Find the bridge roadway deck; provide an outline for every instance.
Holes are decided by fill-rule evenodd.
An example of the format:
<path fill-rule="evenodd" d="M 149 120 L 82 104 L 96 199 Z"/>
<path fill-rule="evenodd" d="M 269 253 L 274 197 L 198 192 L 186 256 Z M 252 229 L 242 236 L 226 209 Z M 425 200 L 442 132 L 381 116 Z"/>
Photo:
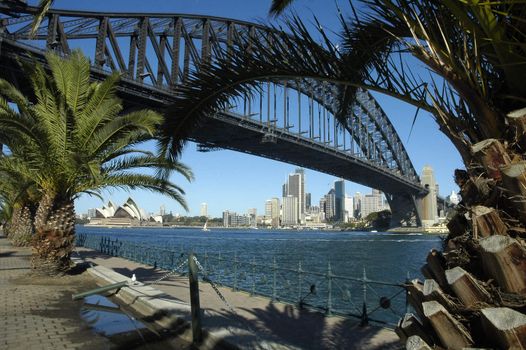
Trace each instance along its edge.
<path fill-rule="evenodd" d="M 269 133 L 256 121 L 244 119 L 225 113 L 221 113 L 216 116 L 207 119 L 191 136 L 192 140 L 203 144 L 247 153 L 293 164 L 332 175 L 392 194 L 401 193 L 410 193 L 416 196 L 423 194 L 422 187 L 380 167 L 370 162 L 354 157 L 347 153 L 311 140 L 276 129 L 274 133 L 276 142 L 263 142 L 264 136 Z"/>
<path fill-rule="evenodd" d="M 228 288 L 219 288 L 226 299 L 234 308 L 237 315 L 231 313 L 208 283 L 200 283 L 200 304 L 204 312 L 203 323 L 205 329 L 209 331 L 221 332 L 229 343 L 244 349 L 255 349 L 255 343 L 265 342 L 279 345 L 280 349 L 400 349 L 399 339 L 391 329 L 372 326 L 360 328 L 357 320 L 350 320 L 335 316 L 327 317 L 320 313 L 306 310 L 300 310 L 292 305 L 278 302 L 272 302 L 267 298 L 251 296 L 244 292 L 235 292 Z M 77 248 L 82 258 L 95 264 L 110 268 L 119 273 L 128 277 L 135 273 L 138 280 L 144 283 L 152 282 L 164 275 L 164 271 L 120 258 L 107 256 L 97 252 L 83 248 Z M 187 277 L 170 277 L 153 286 L 166 294 L 166 298 L 172 298 L 180 302 L 189 303 L 189 290 Z M 248 330 L 241 335 L 228 335 L 228 328 Z M 189 313 L 185 320 L 190 321 Z M 258 336 L 254 336 L 254 331 Z"/>

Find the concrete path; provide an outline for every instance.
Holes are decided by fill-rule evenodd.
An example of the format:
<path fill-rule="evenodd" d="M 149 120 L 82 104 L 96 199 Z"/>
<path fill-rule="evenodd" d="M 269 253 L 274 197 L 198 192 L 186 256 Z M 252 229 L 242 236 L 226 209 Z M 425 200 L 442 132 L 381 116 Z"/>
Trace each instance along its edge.
<path fill-rule="evenodd" d="M 208 283 L 200 283 L 200 303 L 204 314 L 203 321 L 205 329 L 215 333 L 219 333 L 230 343 L 248 349 L 253 349 L 255 344 L 264 342 L 281 345 L 278 347 L 296 349 L 398 349 L 402 347 L 396 335 L 392 330 L 373 326 L 362 328 L 358 326 L 358 321 L 345 319 L 338 317 L 326 317 L 318 312 L 297 309 L 291 305 L 278 302 L 272 302 L 267 298 L 251 296 L 244 292 L 235 292 L 228 288 L 220 287 L 220 291 L 228 303 L 233 306 L 235 312 L 231 311 Z M 129 278 L 134 274 L 140 282 L 147 283 L 154 281 L 164 275 L 165 271 L 123 259 L 109 256 L 79 247 L 77 251 L 83 259 L 91 263 L 109 268 Z M 189 291 L 187 277 L 173 276 L 152 286 L 166 294 L 161 297 L 189 304 Z M 246 330 L 240 336 L 239 330 Z M 185 318 L 190 321 L 189 313 Z"/>
<path fill-rule="evenodd" d="M 29 275 L 29 260 L 31 253 L 30 248 L 24 248 L 12 247 L 6 239 L 0 236 L 0 349 L 11 350 L 22 349 L 27 350 L 40 349 L 45 350 L 54 349 L 110 349 L 111 345 L 108 340 L 92 332 L 80 316 L 81 301 L 73 302 L 70 294 L 95 287 L 94 281 L 85 274 L 53 278 L 36 277 Z"/>

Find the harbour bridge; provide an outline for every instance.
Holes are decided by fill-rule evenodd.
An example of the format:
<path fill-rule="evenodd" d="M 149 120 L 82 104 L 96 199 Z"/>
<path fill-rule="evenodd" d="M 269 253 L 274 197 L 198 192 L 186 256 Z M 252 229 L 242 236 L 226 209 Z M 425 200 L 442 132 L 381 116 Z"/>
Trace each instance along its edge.
<path fill-rule="evenodd" d="M 418 201 L 429 192 L 422 185 L 401 140 L 386 114 L 368 91 L 358 89 L 355 105 L 348 109 L 347 125 L 340 124 L 334 116 L 338 108 L 337 87 L 332 83 L 298 77 L 290 80 L 270 79 L 257 82 L 259 87 L 251 96 L 239 96 L 231 101 L 229 108 L 208 116 L 207 120 L 192 132 L 190 139 L 198 144 L 198 149 L 205 152 L 221 149 L 229 149 L 277 160 L 326 173 L 385 192 L 393 214 L 392 225 L 397 226 L 404 222 L 419 222 Z M 78 47 L 92 60 L 91 73 L 94 79 L 102 79 L 113 71 L 119 71 L 122 75 L 119 85 L 119 94 L 126 108 L 148 108 L 163 109 L 174 103 L 180 85 L 184 83 L 192 72 L 233 50 L 244 50 L 249 52 L 254 41 L 267 37 L 272 29 L 261 25 L 237 20 L 198 15 L 174 14 L 102 13 L 50 9 L 33 36 L 30 32 L 36 9 L 16 0 L 0 3 L 0 55 L 3 77 L 24 89 L 18 61 L 37 60 L 45 63 L 45 51 L 54 51 L 65 56 Z"/>

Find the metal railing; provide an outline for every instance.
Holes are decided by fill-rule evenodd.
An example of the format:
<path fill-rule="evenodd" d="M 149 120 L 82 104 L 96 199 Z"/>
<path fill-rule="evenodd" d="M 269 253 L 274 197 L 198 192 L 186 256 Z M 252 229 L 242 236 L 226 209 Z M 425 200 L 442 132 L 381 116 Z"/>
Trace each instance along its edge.
<path fill-rule="evenodd" d="M 205 252 L 193 252 L 201 263 L 208 279 L 219 285 L 230 287 L 234 290 L 247 292 L 253 295 L 260 295 L 279 301 L 295 304 L 302 308 L 310 308 L 322 311 L 329 315 L 336 315 L 359 318 L 364 326 L 370 321 L 393 327 L 407 310 L 406 295 L 403 283 L 392 283 L 367 278 L 365 268 L 361 277 L 342 276 L 333 273 L 333 269 L 329 261 L 325 272 L 316 272 L 304 270 L 301 260 L 297 266 L 279 267 L 274 257 L 267 263 L 257 263 L 254 257 L 250 261 L 239 259 L 237 253 Z M 115 256 L 167 270 L 172 270 L 182 261 L 188 259 L 189 251 L 185 251 L 183 246 L 179 249 L 161 247 L 95 235 L 79 234 L 77 238 L 76 245 L 96 250 L 108 255 Z"/>

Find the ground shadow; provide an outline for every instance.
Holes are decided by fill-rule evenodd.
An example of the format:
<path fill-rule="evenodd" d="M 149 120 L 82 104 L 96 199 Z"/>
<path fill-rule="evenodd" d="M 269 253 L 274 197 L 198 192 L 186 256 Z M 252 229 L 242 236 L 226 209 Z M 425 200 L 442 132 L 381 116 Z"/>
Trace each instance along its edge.
<path fill-rule="evenodd" d="M 263 338 L 272 340 L 277 343 L 304 349 L 401 349 L 401 343 L 397 340 L 386 340 L 382 342 L 380 333 L 385 331 L 381 328 L 372 326 L 360 327 L 358 321 L 350 319 L 339 319 L 329 324 L 325 315 L 317 311 L 301 310 L 291 305 L 287 305 L 283 308 L 277 308 L 275 303 L 271 303 L 264 309 L 242 309 L 252 316 L 246 317 L 226 311 L 209 317 L 204 317 L 204 324 L 208 327 L 219 327 L 230 324 L 235 327 L 257 333 Z M 256 337 L 243 339 L 238 335 L 226 336 L 226 341 L 230 339 L 233 343 L 258 341 Z"/>

